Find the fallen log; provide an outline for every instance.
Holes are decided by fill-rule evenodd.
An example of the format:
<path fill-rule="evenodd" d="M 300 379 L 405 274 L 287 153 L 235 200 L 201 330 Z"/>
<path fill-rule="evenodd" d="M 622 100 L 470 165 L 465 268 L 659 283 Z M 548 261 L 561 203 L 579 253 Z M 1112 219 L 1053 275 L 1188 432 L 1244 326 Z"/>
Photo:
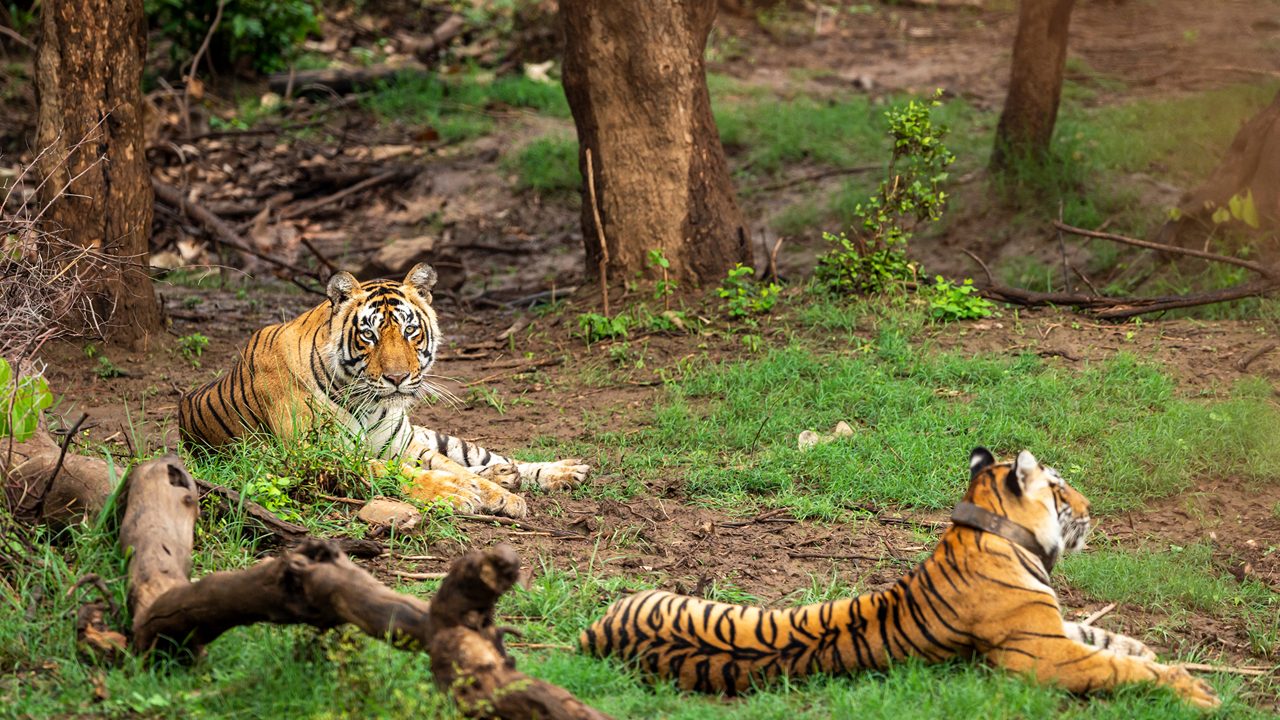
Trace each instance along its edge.
<path fill-rule="evenodd" d="M 59 527 L 74 523 L 87 515 L 92 516 L 101 511 L 115 487 L 115 476 L 107 460 L 64 451 L 64 447 L 57 444 L 46 430 L 40 428 L 27 441 L 10 443 L 11 437 L 0 438 L 0 477 L 3 481 L 5 500 L 16 521 L 26 524 L 46 523 Z"/>
<path fill-rule="evenodd" d="M 501 641 L 505 630 L 494 625 L 494 605 L 519 577 L 519 558 L 511 547 L 502 544 L 487 552 L 472 551 L 454 563 L 432 602 L 388 589 L 329 542 L 311 539 L 277 557 L 242 570 L 212 573 L 193 584 L 189 579 L 194 528 L 199 511 L 198 486 L 177 457 L 168 456 L 136 466 L 126 479 L 121 501 L 120 543 L 128 559 L 128 606 L 133 618 L 131 648 L 140 654 L 160 651 L 197 658 L 206 646 L 232 627 L 257 623 L 306 624 L 323 629 L 351 623 L 370 636 L 407 650 L 429 652 L 436 687 L 453 695 L 463 713 L 471 717 L 595 719 L 606 718 L 563 689 L 517 672 Z"/>

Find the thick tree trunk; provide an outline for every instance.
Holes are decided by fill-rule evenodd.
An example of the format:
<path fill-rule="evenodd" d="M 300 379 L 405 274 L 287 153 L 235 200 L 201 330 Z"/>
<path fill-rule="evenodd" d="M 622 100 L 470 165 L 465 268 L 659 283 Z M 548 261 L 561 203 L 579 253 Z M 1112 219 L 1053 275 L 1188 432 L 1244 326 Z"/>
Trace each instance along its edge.
<path fill-rule="evenodd" d="M 1060 100 L 1066 56 L 1070 15 L 1075 0 L 1021 0 L 1013 52 L 1009 89 L 998 126 L 992 158 L 992 167 L 998 170 L 1007 169 L 1015 159 L 1026 158 L 1034 161 L 1044 158 L 1049 150 Z"/>
<path fill-rule="evenodd" d="M 84 273 L 91 282 L 95 311 L 106 323 L 109 338 L 135 347 L 144 344 L 147 337 L 161 329 L 159 309 L 147 271 L 153 199 L 143 139 L 143 108 L 140 82 L 146 43 L 146 27 L 142 0 L 51 0 L 41 5 L 41 41 L 37 56 L 36 81 L 39 104 L 37 138 L 41 152 L 38 170 L 45 179 L 40 200 L 47 206 L 44 217 L 76 244 L 94 250 L 72 272 Z"/>
<path fill-rule="evenodd" d="M 1252 198 L 1252 215 L 1238 217 L 1232 214 L 1232 221 L 1253 226 L 1266 232 L 1280 227 L 1280 92 L 1270 104 L 1254 116 L 1239 130 L 1218 166 L 1203 184 L 1184 195 L 1180 201 L 1178 219 L 1167 222 L 1161 231 L 1160 238 L 1164 243 L 1177 245 L 1192 244 L 1199 245 L 1214 226 L 1213 213 L 1231 207 L 1232 198 Z M 1269 259 L 1280 252 L 1274 240 L 1264 241 L 1260 247 Z"/>
<path fill-rule="evenodd" d="M 609 271 L 617 279 L 647 272 L 647 251 L 660 250 L 670 262 L 673 279 L 687 286 L 717 281 L 737 262 L 751 263 L 751 247 L 731 185 L 728 167 L 711 112 L 703 58 L 705 44 L 716 13 L 716 0 L 561 0 L 560 9 L 566 43 L 562 82 L 577 126 L 583 175 L 587 174 L 586 150 L 591 150 L 596 200 L 608 247 Z M 590 193 L 584 186 L 582 220 L 589 275 L 597 271 L 601 250 Z"/>

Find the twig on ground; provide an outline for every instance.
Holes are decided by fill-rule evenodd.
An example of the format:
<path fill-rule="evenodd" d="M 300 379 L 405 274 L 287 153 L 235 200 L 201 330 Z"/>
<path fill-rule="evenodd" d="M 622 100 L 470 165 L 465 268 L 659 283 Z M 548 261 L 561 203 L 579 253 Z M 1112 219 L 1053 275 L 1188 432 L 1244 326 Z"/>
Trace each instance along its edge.
<path fill-rule="evenodd" d="M 294 219 L 301 217 L 309 216 L 330 205 L 338 202 L 354 194 L 362 192 L 386 183 L 410 178 L 418 174 L 419 170 L 415 168 L 406 166 L 387 170 L 368 177 L 361 181 L 329 195 L 283 208 L 279 215 L 280 219 Z"/>
<path fill-rule="evenodd" d="M 879 562 L 885 558 L 858 554 L 839 554 L 817 553 L 810 553 L 788 552 L 788 557 L 792 559 L 821 559 L 844 560 L 862 560 L 874 562 Z"/>
<path fill-rule="evenodd" d="M 554 537 L 582 539 L 588 539 L 587 536 L 566 531 L 550 529 L 531 525 L 515 519 L 498 516 L 478 514 L 454 514 L 452 517 L 470 521 L 491 523 L 526 531 L 551 533 Z"/>
<path fill-rule="evenodd" d="M 1249 366 L 1261 357 L 1274 350 L 1278 347 L 1280 347 L 1280 343 L 1273 341 L 1262 346 L 1249 353 L 1238 361 L 1236 365 L 1237 370 L 1241 372 L 1246 372 Z"/>
<path fill-rule="evenodd" d="M 1191 671 L 1234 674 L 1250 676 L 1266 676 L 1276 673 L 1277 668 L 1269 666 L 1225 666 L 1202 663 L 1180 663 L 1181 667 Z"/>
<path fill-rule="evenodd" d="M 1117 606 L 1116 603 L 1110 603 L 1090 615 L 1079 624 L 1087 626 L 1094 625 L 1092 624 L 1114 610 Z"/>
<path fill-rule="evenodd" d="M 1248 269 L 1268 279 L 1280 281 L 1280 272 L 1275 268 L 1267 267 L 1255 262 L 1227 255 L 1149 241 L 1112 233 L 1093 231 L 1069 225 L 1059 221 L 1054 221 L 1053 226 L 1063 231 L 1076 235 L 1098 239 L 1103 239 L 1166 253 L 1177 254 L 1233 265 Z"/>
<path fill-rule="evenodd" d="M 441 572 L 411 572 L 395 570 L 391 574 L 397 577 L 414 580 L 433 580 L 442 579 L 447 576 L 447 573 Z"/>
<path fill-rule="evenodd" d="M 608 289 L 608 276 L 607 271 L 609 260 L 608 246 L 602 222 L 597 199 L 595 186 L 592 153 L 590 148 L 585 148 L 585 158 L 589 198 L 596 228 L 597 237 L 600 244 L 600 257 L 598 263 L 598 270 L 603 308 L 604 317 L 610 317 Z"/>

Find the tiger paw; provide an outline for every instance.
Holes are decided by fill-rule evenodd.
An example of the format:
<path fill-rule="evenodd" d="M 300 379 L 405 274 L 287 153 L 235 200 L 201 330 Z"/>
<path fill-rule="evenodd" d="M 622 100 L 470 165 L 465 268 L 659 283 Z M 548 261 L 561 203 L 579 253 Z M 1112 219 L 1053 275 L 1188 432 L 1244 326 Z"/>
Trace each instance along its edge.
<path fill-rule="evenodd" d="M 521 474 L 517 466 L 513 463 L 501 463 L 479 468 L 470 469 L 476 474 L 508 490 L 518 490 L 521 486 Z"/>
<path fill-rule="evenodd" d="M 481 512 L 489 514 L 505 516 L 518 519 L 526 517 L 528 511 L 526 502 L 524 498 L 483 477 L 476 477 L 476 481 L 481 497 L 482 508 Z"/>
<path fill-rule="evenodd" d="M 1181 697 L 1192 704 L 1205 709 L 1217 708 L 1221 705 L 1221 701 L 1216 692 L 1207 682 L 1192 676 L 1183 666 L 1170 666 L 1162 673 L 1161 683 L 1169 686 Z"/>
<path fill-rule="evenodd" d="M 445 471 L 405 467 L 405 474 L 410 478 L 404 489 L 405 495 L 424 504 L 442 500 L 446 502 L 458 512 L 467 513 L 478 513 L 484 511 L 486 501 L 478 484 L 470 481 L 465 477 Z"/>
<path fill-rule="evenodd" d="M 571 488 L 581 483 L 586 477 L 590 470 L 590 466 L 582 463 L 581 459 L 568 459 L 559 461 L 518 463 L 520 477 L 525 485 L 535 485 L 545 490 L 562 490 Z"/>

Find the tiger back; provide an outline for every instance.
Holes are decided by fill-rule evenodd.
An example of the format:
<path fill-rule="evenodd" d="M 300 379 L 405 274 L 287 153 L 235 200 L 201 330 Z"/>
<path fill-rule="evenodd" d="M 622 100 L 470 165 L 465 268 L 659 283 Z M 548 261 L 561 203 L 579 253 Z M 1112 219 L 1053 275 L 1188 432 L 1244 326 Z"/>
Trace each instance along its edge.
<path fill-rule="evenodd" d="M 1211 687 L 1179 668 L 1156 663 L 1154 653 L 1136 639 L 1064 621 L 1048 573 L 1061 554 L 1082 549 L 1089 526 L 1089 502 L 1025 450 L 1013 462 L 997 464 L 989 452 L 980 447 L 971 454 L 969 489 L 931 555 L 887 590 L 795 608 L 767 609 L 727 604 L 660 591 L 645 591 L 617 601 L 579 637 L 584 651 L 599 656 L 614 655 L 633 662 L 654 678 L 673 680 L 682 689 L 733 695 L 781 676 L 798 677 L 817 672 L 832 674 L 887 667 L 891 662 L 914 656 L 931 662 L 974 655 L 1033 678 L 1078 692 L 1109 689 L 1121 683 L 1152 681 L 1170 686 L 1191 703 L 1211 708 L 1219 702 Z"/>

